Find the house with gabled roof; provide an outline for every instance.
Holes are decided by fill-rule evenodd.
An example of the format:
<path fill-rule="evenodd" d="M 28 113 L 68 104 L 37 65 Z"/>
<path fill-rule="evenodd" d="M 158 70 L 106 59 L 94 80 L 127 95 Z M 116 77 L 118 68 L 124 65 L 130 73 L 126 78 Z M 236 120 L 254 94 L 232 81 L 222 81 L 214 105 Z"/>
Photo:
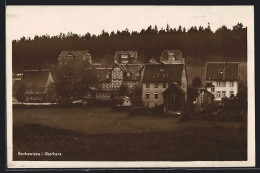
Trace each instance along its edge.
<path fill-rule="evenodd" d="M 195 110 L 194 110 L 195 112 L 208 111 L 212 109 L 213 107 L 213 103 L 214 105 L 213 101 L 215 97 L 214 96 L 214 95 L 205 88 L 203 87 L 199 88 L 198 89 L 198 96 L 196 97 L 195 106 Z"/>
<path fill-rule="evenodd" d="M 114 62 L 117 63 L 122 64 L 133 63 L 137 62 L 138 54 L 137 56 L 137 51 L 116 51 L 115 54 L 114 58 Z"/>
<path fill-rule="evenodd" d="M 91 56 L 88 50 L 66 50 L 65 52 L 65 50 L 61 52 L 58 59 L 58 64 L 61 65 L 67 64 L 70 61 L 75 60 L 79 62 L 86 61 L 90 63 L 88 64 L 92 64 L 92 61 Z"/>
<path fill-rule="evenodd" d="M 166 50 L 162 51 L 160 58 L 160 62 L 166 64 L 182 63 L 186 63 L 184 62 L 184 58 L 182 56 L 182 52 L 179 50 Z"/>
<path fill-rule="evenodd" d="M 51 86 L 54 82 L 51 71 L 50 69 L 44 69 L 40 70 L 24 70 L 23 75 L 21 82 L 25 84 L 25 89 L 26 87 L 25 93 L 27 103 L 28 102 L 43 102 L 46 97 L 47 92 L 50 88 Z"/>
<path fill-rule="evenodd" d="M 142 100 L 146 107 L 152 107 L 163 104 L 163 92 L 174 82 L 177 84 L 187 93 L 187 77 L 186 71 L 185 64 L 166 64 L 162 63 L 158 64 L 151 64 L 147 63 L 149 64 L 145 64 L 143 71 L 142 78 Z M 185 96 L 185 101 L 187 98 L 187 94 Z"/>
<path fill-rule="evenodd" d="M 185 97 L 187 94 L 180 86 L 180 85 L 175 82 L 172 82 L 169 87 L 163 92 L 163 102 L 164 112 L 169 115 L 177 114 L 181 114 L 183 112 L 185 104 Z"/>
<path fill-rule="evenodd" d="M 120 64 L 116 63 L 112 69 L 111 72 L 111 80 L 112 88 L 118 88 L 123 84 L 127 85 L 130 89 L 134 87 L 135 85 L 139 85 L 141 82 L 142 68 L 143 70 L 144 65 L 142 64 Z"/>
<path fill-rule="evenodd" d="M 220 101 L 222 98 L 234 96 L 238 93 L 239 72 L 239 62 L 207 62 L 206 65 L 206 82 L 205 86 L 209 92 L 210 92 L 215 96 L 215 100 Z"/>
<path fill-rule="evenodd" d="M 112 93 L 116 90 L 113 87 L 112 89 L 111 80 L 111 68 L 95 68 L 93 69 L 96 76 L 97 77 L 98 85 L 97 89 L 95 93 L 95 98 L 99 100 L 111 100 Z"/>

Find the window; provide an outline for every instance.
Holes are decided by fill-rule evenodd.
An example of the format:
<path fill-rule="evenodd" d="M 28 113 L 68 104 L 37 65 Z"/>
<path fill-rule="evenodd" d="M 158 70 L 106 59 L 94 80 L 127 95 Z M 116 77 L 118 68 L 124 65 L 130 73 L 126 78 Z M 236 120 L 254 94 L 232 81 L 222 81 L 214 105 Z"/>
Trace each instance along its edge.
<path fill-rule="evenodd" d="M 217 95 L 217 96 L 215 97 L 220 98 L 220 90 L 219 92 L 218 90 Z"/>
<path fill-rule="evenodd" d="M 155 103 L 155 107 L 156 106 L 159 104 Z"/>
<path fill-rule="evenodd" d="M 213 86 L 211 89 L 211 92 L 215 92 L 215 88 Z"/>
<path fill-rule="evenodd" d="M 226 82 L 222 82 L 222 87 L 226 87 Z"/>
<path fill-rule="evenodd" d="M 106 78 L 108 79 L 109 78 L 109 74 L 106 74 Z"/>
<path fill-rule="evenodd" d="M 222 98 L 226 97 L 226 91 L 222 91 Z"/>
<path fill-rule="evenodd" d="M 230 97 L 234 97 L 234 91 L 230 91 Z"/>
<path fill-rule="evenodd" d="M 233 87 L 234 86 L 234 82 L 232 80 L 230 83 L 230 87 Z"/>
<path fill-rule="evenodd" d="M 164 82 L 163 84 L 163 88 L 166 88 L 166 83 Z"/>
<path fill-rule="evenodd" d="M 158 88 L 158 83 L 154 83 L 154 88 Z"/>
<path fill-rule="evenodd" d="M 149 103 L 147 103 L 146 106 L 149 107 Z"/>
<path fill-rule="evenodd" d="M 127 72 L 127 77 L 130 77 L 130 72 Z"/>
<path fill-rule="evenodd" d="M 154 95 L 154 99 L 158 99 L 158 92 L 155 92 Z"/>
<path fill-rule="evenodd" d="M 220 87 L 220 82 L 217 82 L 217 87 Z"/>
<path fill-rule="evenodd" d="M 139 78 L 140 74 L 139 71 L 138 73 L 137 71 L 136 76 L 138 76 Z"/>
<path fill-rule="evenodd" d="M 146 88 L 150 88 L 150 84 L 148 83 L 146 83 Z"/>
<path fill-rule="evenodd" d="M 150 97 L 150 95 L 148 91 L 146 94 L 146 99 L 149 99 Z"/>

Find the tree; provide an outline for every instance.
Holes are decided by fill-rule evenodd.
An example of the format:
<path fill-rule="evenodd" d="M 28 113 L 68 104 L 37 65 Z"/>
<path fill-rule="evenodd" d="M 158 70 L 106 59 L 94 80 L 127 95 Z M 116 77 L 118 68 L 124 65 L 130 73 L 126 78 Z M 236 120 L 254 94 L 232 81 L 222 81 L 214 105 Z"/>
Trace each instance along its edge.
<path fill-rule="evenodd" d="M 137 107 L 143 106 L 142 97 L 142 87 L 140 85 L 136 85 L 131 89 L 130 94 L 130 95 L 132 106 Z"/>
<path fill-rule="evenodd" d="M 55 89 L 60 99 L 59 100 L 59 101 L 64 102 L 68 104 L 69 103 L 71 98 L 73 95 L 73 77 L 74 70 L 71 65 L 67 64 L 61 66 L 59 66 L 56 71 Z"/>
<path fill-rule="evenodd" d="M 204 28 L 200 25 L 198 29 L 194 26 L 189 29 L 179 26 L 173 29 L 168 25 L 164 28 L 158 29 L 157 26 L 152 27 L 149 24 L 147 28 L 140 31 L 132 31 L 130 35 L 128 28 L 122 31 L 112 32 L 109 35 L 106 30 L 97 35 L 92 35 L 89 33 L 81 36 L 70 32 L 66 34 L 62 33 L 56 36 L 42 35 L 35 36 L 34 38 L 23 37 L 17 40 L 13 40 L 12 45 L 13 68 L 14 72 L 22 71 L 25 69 L 36 69 L 40 66 L 47 63 L 52 65 L 57 63 L 57 59 L 62 50 L 83 50 L 88 49 L 91 55 L 93 61 L 105 62 L 107 58 L 107 55 L 114 55 L 115 51 L 120 50 L 138 50 L 139 56 L 141 51 L 148 58 L 155 57 L 159 57 L 162 51 L 166 49 L 180 49 L 185 57 L 189 56 L 201 62 L 205 60 L 196 57 L 208 57 L 215 55 L 230 57 L 234 57 L 232 61 L 244 61 L 247 57 L 247 28 L 241 23 L 239 23 L 230 29 L 225 26 L 220 27 L 216 32 L 211 31 L 210 24 Z"/>
<path fill-rule="evenodd" d="M 53 84 L 51 84 L 48 88 L 46 95 L 46 101 L 52 103 L 56 102 L 57 100 L 57 94 L 55 90 L 55 85 Z"/>
<path fill-rule="evenodd" d="M 26 87 L 25 89 L 25 84 L 22 82 L 18 88 L 16 92 L 16 97 L 18 101 L 23 103 L 24 102 L 26 98 L 25 93 Z"/>
<path fill-rule="evenodd" d="M 192 87 L 198 88 L 201 87 L 202 83 L 200 77 L 195 77 L 192 81 L 192 85 L 191 83 Z"/>
<path fill-rule="evenodd" d="M 110 53 L 108 54 L 106 54 L 103 59 L 102 63 L 109 65 L 113 64 L 114 60 L 114 55 Z"/>
<path fill-rule="evenodd" d="M 123 84 L 122 84 L 119 89 L 119 96 L 126 96 L 128 93 L 128 86 Z"/>
<path fill-rule="evenodd" d="M 97 81 L 96 76 L 93 69 L 87 69 L 83 67 L 85 66 L 80 66 L 75 72 L 73 76 L 74 76 L 73 82 L 74 84 L 74 92 L 73 94 L 74 98 L 81 100 L 82 100 L 82 104 L 86 95 L 87 96 L 89 94 L 93 95 L 93 88 L 97 87 Z"/>
<path fill-rule="evenodd" d="M 96 87 L 97 83 L 96 77 L 94 73 L 93 69 L 88 68 L 89 63 L 85 61 L 81 62 L 74 60 L 76 61 L 71 61 L 68 63 L 64 65 L 59 66 L 56 73 L 56 77 L 55 88 L 58 95 L 61 99 L 63 101 L 68 104 L 72 99 L 82 100 L 82 104 L 84 99 L 87 94 L 91 93 L 93 88 Z"/>

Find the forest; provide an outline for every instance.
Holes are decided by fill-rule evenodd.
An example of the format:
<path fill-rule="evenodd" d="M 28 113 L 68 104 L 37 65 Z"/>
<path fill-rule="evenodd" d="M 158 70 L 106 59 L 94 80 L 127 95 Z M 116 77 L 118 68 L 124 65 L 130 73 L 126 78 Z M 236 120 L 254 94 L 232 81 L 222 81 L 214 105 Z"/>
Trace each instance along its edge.
<path fill-rule="evenodd" d="M 134 30 L 130 32 L 127 28 L 122 31 L 113 31 L 109 33 L 104 30 L 98 35 L 87 33 L 84 35 L 80 35 L 70 32 L 66 34 L 64 33 L 54 36 L 50 36 L 46 34 L 41 36 L 34 36 L 34 38 L 26 37 L 28 38 L 23 37 L 17 40 L 12 41 L 13 72 L 21 72 L 26 69 L 37 69 L 49 67 L 56 64 L 59 54 L 64 50 L 89 50 L 92 57 L 93 62 L 99 62 L 109 64 L 113 63 L 113 59 L 115 51 L 126 50 L 137 50 L 139 61 L 146 62 L 152 58 L 159 59 L 162 50 L 173 49 L 181 50 L 185 59 L 186 57 L 186 63 L 194 64 L 199 63 L 204 63 L 207 61 L 247 61 L 247 27 L 244 27 L 242 23 L 239 23 L 230 29 L 225 26 L 222 26 L 213 32 L 210 27 L 209 22 L 206 28 L 201 26 L 197 28 L 196 26 L 188 28 L 180 26 L 176 28 L 172 28 L 168 25 L 164 28 L 158 29 L 158 26 L 149 26 L 139 32 Z"/>

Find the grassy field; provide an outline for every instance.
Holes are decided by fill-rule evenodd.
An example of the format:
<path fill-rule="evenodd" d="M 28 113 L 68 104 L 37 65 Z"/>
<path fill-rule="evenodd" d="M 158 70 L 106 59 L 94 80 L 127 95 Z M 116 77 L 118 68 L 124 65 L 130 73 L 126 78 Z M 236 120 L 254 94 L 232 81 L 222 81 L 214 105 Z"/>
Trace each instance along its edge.
<path fill-rule="evenodd" d="M 177 118 L 160 116 L 129 116 L 127 112 L 114 112 L 107 108 L 52 108 L 48 109 L 13 109 L 13 154 L 14 160 L 50 160 L 81 161 L 197 161 L 201 160 L 208 161 L 216 160 L 220 161 L 225 160 L 247 160 L 247 139 L 245 122 L 216 122 L 197 120 L 182 122 Z M 27 156 L 18 156 L 17 152 L 51 152 L 62 153 L 62 156 L 43 157 Z"/>

